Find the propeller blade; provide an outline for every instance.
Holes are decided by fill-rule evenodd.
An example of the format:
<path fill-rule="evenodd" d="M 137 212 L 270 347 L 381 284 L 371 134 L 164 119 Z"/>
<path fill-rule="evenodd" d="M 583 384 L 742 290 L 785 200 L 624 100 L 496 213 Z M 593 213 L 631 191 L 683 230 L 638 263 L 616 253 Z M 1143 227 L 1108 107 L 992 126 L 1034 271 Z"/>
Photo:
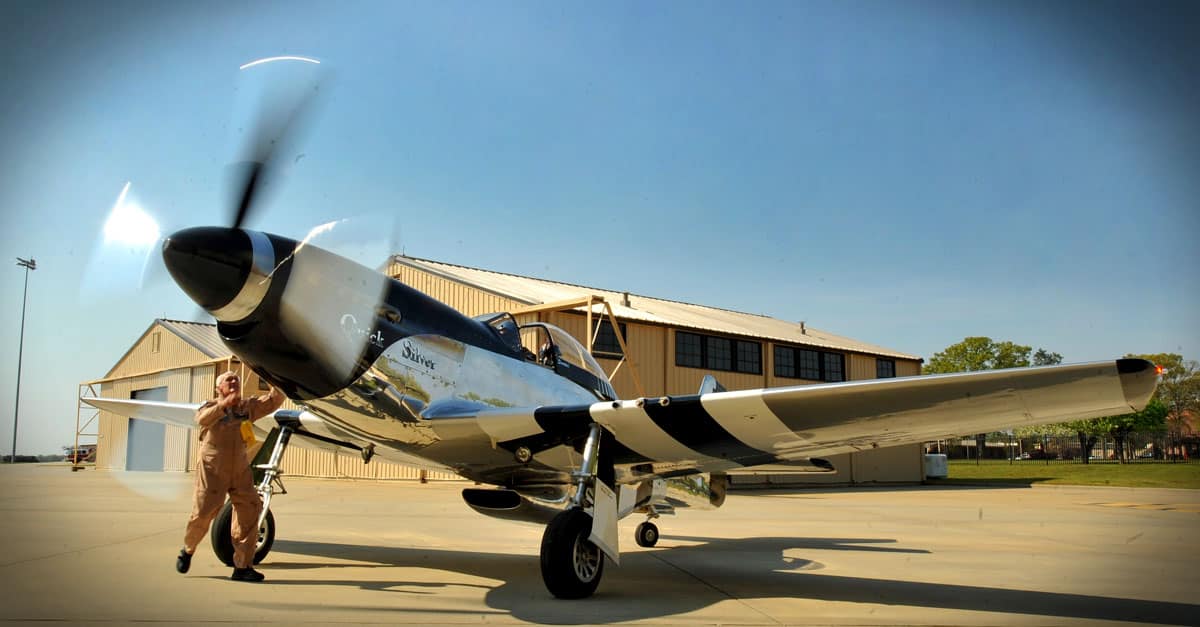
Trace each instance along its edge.
<path fill-rule="evenodd" d="M 163 229 L 160 218 L 153 212 L 142 207 L 131 191 L 132 183 L 128 182 L 122 188 L 116 201 L 106 215 L 91 252 L 80 287 L 80 301 L 111 297 L 128 292 L 137 292 L 161 279 L 156 267 L 156 252 L 161 243 Z"/>
<path fill-rule="evenodd" d="M 246 170 L 241 182 L 237 187 L 241 189 L 240 197 L 237 199 L 230 225 L 233 228 L 240 228 L 245 221 L 254 200 L 256 190 L 265 165 L 262 163 L 248 162 L 238 165 Z"/>
<path fill-rule="evenodd" d="M 241 228 L 264 199 L 266 189 L 281 163 L 280 155 L 288 151 L 307 124 L 320 91 L 323 76 L 309 64 L 314 60 L 306 60 L 299 69 L 306 71 L 298 76 L 294 71 L 276 75 L 260 77 L 268 83 L 259 87 L 261 92 L 255 120 L 246 136 L 246 158 L 234 166 L 234 173 L 231 180 L 231 204 L 229 224 L 232 228 Z M 281 64 L 266 60 L 243 65 L 242 71 L 264 72 L 288 69 L 273 67 Z M 281 56 L 272 61 L 294 61 L 303 59 Z M 270 82 L 273 77 L 283 82 Z"/>

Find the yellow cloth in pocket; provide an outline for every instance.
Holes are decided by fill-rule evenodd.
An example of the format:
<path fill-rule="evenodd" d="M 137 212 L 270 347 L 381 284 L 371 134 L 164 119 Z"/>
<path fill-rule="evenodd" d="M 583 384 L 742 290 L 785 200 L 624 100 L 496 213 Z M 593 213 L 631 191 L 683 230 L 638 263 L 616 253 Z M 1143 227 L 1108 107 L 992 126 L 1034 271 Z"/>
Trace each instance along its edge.
<path fill-rule="evenodd" d="M 246 448 L 249 449 L 253 447 L 257 442 L 253 429 L 252 424 L 249 420 L 246 420 L 241 423 L 240 431 Z"/>

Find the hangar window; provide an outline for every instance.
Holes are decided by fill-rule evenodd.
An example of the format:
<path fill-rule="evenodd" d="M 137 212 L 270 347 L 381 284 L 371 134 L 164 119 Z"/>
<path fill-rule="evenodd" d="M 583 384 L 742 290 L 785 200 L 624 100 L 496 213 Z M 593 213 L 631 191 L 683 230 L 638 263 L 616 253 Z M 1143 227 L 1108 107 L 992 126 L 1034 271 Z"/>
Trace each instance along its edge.
<path fill-rule="evenodd" d="M 844 354 L 827 352 L 784 346 L 776 346 L 774 351 L 775 359 L 774 375 L 780 377 L 832 382 L 845 381 L 844 360 Z"/>
<path fill-rule="evenodd" d="M 896 376 L 895 360 L 885 359 L 876 359 L 876 378 L 892 378 Z"/>
<path fill-rule="evenodd" d="M 695 334 L 683 332 L 676 332 L 676 366 L 703 368 L 702 349 L 702 336 Z"/>
<path fill-rule="evenodd" d="M 823 353 L 823 364 L 822 381 L 836 382 L 845 380 L 844 371 L 844 356 L 837 353 Z"/>
<path fill-rule="evenodd" d="M 760 343 L 677 331 L 676 336 L 676 366 L 702 368 L 715 370 L 741 372 L 751 374 L 761 374 L 761 347 Z"/>
<path fill-rule="evenodd" d="M 159 353 L 161 349 L 161 332 L 156 331 L 152 334 L 151 339 L 151 353 Z"/>
<path fill-rule="evenodd" d="M 819 351 L 801 349 L 797 351 L 799 353 L 797 361 L 799 362 L 799 377 L 804 379 L 817 380 L 822 380 L 821 371 L 821 361 Z"/>
<path fill-rule="evenodd" d="M 706 358 L 705 362 L 707 367 L 711 369 L 728 371 L 733 370 L 732 361 L 731 341 L 727 338 L 710 337 L 705 337 Z"/>
<path fill-rule="evenodd" d="M 592 352 L 594 356 L 620 359 L 624 354 L 618 341 L 611 322 L 607 320 L 601 320 L 598 333 L 594 342 Z M 626 334 L 626 325 L 623 323 L 618 323 L 618 328 L 623 338 L 627 337 Z"/>
<path fill-rule="evenodd" d="M 778 346 L 774 346 L 774 374 L 778 377 L 796 378 L 795 359 L 795 351 L 792 347 Z"/>
<path fill-rule="evenodd" d="M 736 371 L 751 374 L 761 374 L 761 347 L 759 343 L 746 341 L 737 341 L 737 356 Z"/>

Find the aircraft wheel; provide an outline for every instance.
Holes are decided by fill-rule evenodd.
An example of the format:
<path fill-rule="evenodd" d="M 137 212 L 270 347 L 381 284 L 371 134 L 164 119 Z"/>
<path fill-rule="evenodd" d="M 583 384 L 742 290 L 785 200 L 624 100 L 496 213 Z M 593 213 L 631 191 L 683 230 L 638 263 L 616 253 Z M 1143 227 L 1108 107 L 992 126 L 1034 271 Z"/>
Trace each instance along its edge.
<path fill-rule="evenodd" d="M 579 508 L 571 508 L 560 513 L 550 522 L 543 535 L 540 556 L 542 577 L 547 589 L 556 597 L 564 599 L 578 599 L 587 597 L 593 594 L 599 583 L 603 572 L 604 556 L 601 550 L 588 539 L 592 525 L 592 517 Z"/>
<path fill-rule="evenodd" d="M 644 547 L 651 547 L 655 546 L 659 538 L 659 531 L 656 525 L 648 521 L 640 523 L 635 531 L 635 540 L 638 545 Z"/>
<path fill-rule="evenodd" d="M 234 549 L 231 531 L 232 525 L 233 508 L 231 502 L 226 502 L 212 524 L 210 531 L 212 547 L 219 560 L 230 567 L 234 567 Z M 268 509 L 264 522 L 259 528 L 253 564 L 259 564 L 271 550 L 275 536 L 275 524 L 273 513 Z"/>

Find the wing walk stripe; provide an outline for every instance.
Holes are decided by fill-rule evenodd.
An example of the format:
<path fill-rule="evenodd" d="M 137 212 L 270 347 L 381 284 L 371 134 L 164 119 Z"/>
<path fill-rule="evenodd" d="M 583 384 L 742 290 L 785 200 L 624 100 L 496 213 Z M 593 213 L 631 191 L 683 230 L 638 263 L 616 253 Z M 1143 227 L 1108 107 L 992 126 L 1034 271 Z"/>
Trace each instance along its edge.
<path fill-rule="evenodd" d="M 762 464 L 778 461 L 776 456 L 748 445 L 736 438 L 711 416 L 703 406 L 698 396 L 672 397 L 669 405 L 663 406 L 659 400 L 647 400 L 644 407 L 651 420 L 667 433 L 685 445 L 709 457 L 732 460 L 746 466 Z"/>
<path fill-rule="evenodd" d="M 723 427 L 736 438 L 754 448 L 770 452 L 785 458 L 804 457 L 798 452 L 808 446 L 806 440 L 797 435 L 775 415 L 763 400 L 761 390 L 702 395 L 700 399 L 704 408 Z"/>
<path fill-rule="evenodd" d="M 644 410 L 631 401 L 624 401 L 619 408 L 614 408 L 609 404 L 601 403 L 593 406 L 593 415 L 596 421 L 608 425 L 622 441 L 627 442 L 629 446 L 649 460 L 672 462 L 697 462 L 705 457 L 702 453 L 688 448 L 653 422 Z"/>
<path fill-rule="evenodd" d="M 593 421 L 588 407 L 537 408 L 534 412 L 534 419 L 547 436 L 533 439 L 541 442 L 546 437 L 572 439 L 585 438 Z M 631 449 L 617 439 L 607 444 L 611 447 L 614 463 L 622 464 L 639 463 L 649 460 Z"/>
<path fill-rule="evenodd" d="M 534 412 L 534 419 L 545 432 L 566 437 L 575 437 L 586 436 L 592 421 L 588 407 L 553 407 L 551 408 L 537 408 Z"/>

